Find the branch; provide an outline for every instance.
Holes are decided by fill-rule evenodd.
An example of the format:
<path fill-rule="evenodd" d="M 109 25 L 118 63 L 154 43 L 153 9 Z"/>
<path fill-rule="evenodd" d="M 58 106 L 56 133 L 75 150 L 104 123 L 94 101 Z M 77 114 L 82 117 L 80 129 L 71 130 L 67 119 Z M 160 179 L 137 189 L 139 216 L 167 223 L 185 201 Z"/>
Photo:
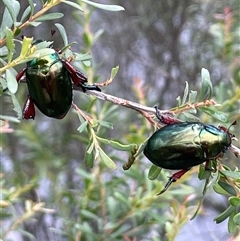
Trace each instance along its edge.
<path fill-rule="evenodd" d="M 146 118 L 150 123 L 159 127 L 163 126 L 162 125 L 156 117 L 156 109 L 153 107 L 148 107 L 132 101 L 121 98 L 98 91 L 92 90 L 86 90 L 85 94 L 94 96 L 99 99 L 106 101 L 108 101 L 114 104 L 122 106 L 127 108 L 132 109 L 138 112 Z M 159 110 L 161 115 L 171 119 L 174 117 L 174 113 L 172 111 L 166 110 Z M 81 88 L 79 87 L 74 86 L 74 90 L 75 90 L 83 92 Z"/>

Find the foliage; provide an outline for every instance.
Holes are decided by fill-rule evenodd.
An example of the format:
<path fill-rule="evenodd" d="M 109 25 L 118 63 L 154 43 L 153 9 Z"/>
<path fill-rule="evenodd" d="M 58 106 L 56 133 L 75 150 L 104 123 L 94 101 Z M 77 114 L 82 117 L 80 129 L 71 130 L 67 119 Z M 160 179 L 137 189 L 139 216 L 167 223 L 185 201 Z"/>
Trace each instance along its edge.
<path fill-rule="evenodd" d="M 184 183 L 198 170 L 194 168 L 182 178 L 167 192 L 160 198 L 156 195 L 165 183 L 167 171 L 160 171 L 164 183 L 155 180 L 160 173 L 159 168 L 152 166 L 148 172 L 150 162 L 146 163 L 141 154 L 145 142 L 154 130 L 149 123 L 154 124 L 154 128 L 162 126 L 156 119 L 153 109 L 145 106 L 148 100 L 144 97 L 144 89 L 141 81 L 135 81 L 132 91 L 141 107 L 129 106 L 119 98 L 102 93 L 105 103 L 101 102 L 90 96 L 85 96 L 79 92 L 81 98 L 76 94 L 73 105 L 75 118 L 64 120 L 60 123 L 53 120 L 46 122 L 18 122 L 21 117 L 21 109 L 15 94 L 19 88 L 15 78 L 17 66 L 35 58 L 50 54 L 53 50 L 49 48 L 51 40 L 37 46 L 30 45 L 34 39 L 26 37 L 19 39 L 22 30 L 31 26 L 38 27 L 44 21 L 62 18 L 64 14 L 57 12 L 46 13 L 51 9 L 61 3 L 68 4 L 78 11 L 74 16 L 79 25 L 82 25 L 84 46 L 80 53 L 71 49 L 72 43 L 68 43 L 68 35 L 64 26 L 58 23 L 55 24 L 63 40 L 62 57 L 66 59 L 73 59 L 74 66 L 87 72 L 89 82 L 96 82 L 101 78 L 96 75 L 96 68 L 91 63 L 91 51 L 103 32 L 101 29 L 92 34 L 90 23 L 94 10 L 91 6 L 110 11 L 121 11 L 122 7 L 115 5 L 106 5 L 84 0 L 77 2 L 59 0 L 43 1 L 39 11 L 35 10 L 36 4 L 30 0 L 29 5 L 20 16 L 21 8 L 20 1 L 3 1 L 5 7 L 0 36 L 1 50 L 0 61 L 2 65 L 0 69 L 1 91 L 2 97 L 10 96 L 14 110 L 17 114 L 1 115 L 2 149 L 1 178 L 2 199 L 0 203 L 2 228 L 1 233 L 3 241 L 9 238 L 12 231 L 16 230 L 31 240 L 106 240 L 174 240 L 183 225 L 199 211 L 203 214 L 202 204 L 205 195 L 211 190 L 228 197 L 229 207 L 214 219 L 218 223 L 228 218 L 228 230 L 233 234 L 239 230 L 239 169 L 232 171 L 230 167 L 215 161 L 213 165 L 218 166 L 215 172 L 207 172 L 201 165 L 199 169 L 199 179 L 206 179 L 202 197 L 195 196 L 193 187 Z M 210 32 L 215 36 L 217 51 L 230 66 L 231 80 L 228 91 L 224 91 L 226 85 L 213 86 L 207 69 L 202 69 L 201 75 L 202 79 L 200 91 L 191 91 L 187 81 L 182 97 L 178 96 L 176 107 L 170 109 L 171 113 L 182 120 L 199 120 L 213 123 L 217 121 L 224 122 L 227 127 L 240 116 L 237 106 L 239 99 L 239 69 L 237 65 L 238 51 L 235 47 L 235 36 L 229 30 L 227 41 L 217 34 L 220 29 L 223 33 L 236 16 L 228 12 L 232 18 L 213 24 Z M 106 101 L 140 112 L 145 118 L 130 117 L 111 104 Z M 118 67 L 112 69 L 109 79 L 102 83 L 103 88 L 112 82 L 118 71 Z M 31 230 L 36 220 L 42 231 L 38 233 Z M 122 127 L 113 139 L 110 132 L 114 127 L 118 132 L 118 124 Z M 230 131 L 240 138 L 237 127 L 233 126 Z M 119 163 L 125 166 L 126 171 L 114 170 L 119 167 Z M 127 153 L 133 151 L 126 166 Z M 21 46 L 20 52 L 16 51 L 16 43 Z M 45 226 L 50 218 L 51 228 Z M 8 172 L 7 163 L 13 167 Z M 233 60 L 227 56 L 235 56 Z M 195 206 L 198 200 L 200 205 Z M 233 155 L 228 159 L 234 159 Z"/>

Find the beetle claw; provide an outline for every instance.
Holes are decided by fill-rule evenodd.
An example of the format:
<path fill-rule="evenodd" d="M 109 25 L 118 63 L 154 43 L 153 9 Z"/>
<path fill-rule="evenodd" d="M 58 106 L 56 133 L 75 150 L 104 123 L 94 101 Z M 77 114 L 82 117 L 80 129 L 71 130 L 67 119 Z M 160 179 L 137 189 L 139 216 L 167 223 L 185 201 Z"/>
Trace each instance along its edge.
<path fill-rule="evenodd" d="M 169 179 L 169 180 L 162 191 L 161 191 L 156 195 L 160 195 L 166 191 L 174 181 L 175 183 L 177 179 L 171 176 Z"/>
<path fill-rule="evenodd" d="M 175 182 L 183 176 L 186 172 L 190 170 L 190 168 L 186 169 L 184 169 L 177 172 L 172 175 L 169 179 L 163 190 L 159 193 L 156 195 L 159 195 L 165 192 L 170 186 L 173 182 Z"/>
<path fill-rule="evenodd" d="M 80 84 L 80 86 L 85 94 L 86 90 L 94 90 L 102 92 L 101 91 L 101 90 L 98 86 L 93 84 L 94 85 Z"/>

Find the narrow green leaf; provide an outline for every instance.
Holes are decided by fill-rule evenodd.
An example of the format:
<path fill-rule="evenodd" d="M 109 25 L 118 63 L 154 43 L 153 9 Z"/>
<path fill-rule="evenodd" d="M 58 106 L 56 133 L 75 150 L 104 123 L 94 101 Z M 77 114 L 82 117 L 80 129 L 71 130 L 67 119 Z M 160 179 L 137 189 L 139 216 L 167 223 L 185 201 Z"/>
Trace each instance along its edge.
<path fill-rule="evenodd" d="M 94 150 L 93 152 L 94 146 L 94 142 L 93 144 L 92 140 L 90 140 L 87 147 L 84 157 L 84 161 L 86 166 L 92 168 L 94 163 Z"/>
<path fill-rule="evenodd" d="M 65 15 L 62 13 L 49 13 L 51 14 L 46 14 L 41 16 L 34 21 L 38 21 L 36 22 L 40 21 L 45 21 L 57 19 L 61 18 Z"/>
<path fill-rule="evenodd" d="M 220 180 L 219 179 L 218 183 L 225 191 L 234 196 L 236 195 L 236 192 L 234 188 L 229 184 Z"/>
<path fill-rule="evenodd" d="M 62 25 L 58 23 L 55 24 L 55 25 L 58 29 L 60 33 L 64 43 L 64 46 L 67 46 L 68 44 L 68 39 L 66 31 L 63 25 Z"/>
<path fill-rule="evenodd" d="M 40 50 L 45 48 L 49 49 L 47 48 L 53 49 L 51 47 L 53 43 L 53 41 L 43 41 L 34 45 L 36 48 L 36 50 Z"/>
<path fill-rule="evenodd" d="M 132 208 L 131 205 L 130 200 L 129 202 L 129 197 L 124 194 L 121 193 L 117 191 L 115 192 L 114 193 L 114 197 L 116 197 L 116 199 L 120 201 L 127 206 L 127 207 Z"/>
<path fill-rule="evenodd" d="M 195 121 L 200 121 L 199 118 L 194 115 L 190 113 L 189 114 L 190 110 L 189 112 L 183 112 L 182 115 L 186 116 L 187 119 Z M 196 109 L 193 109 L 195 110 L 191 110 L 194 112 L 196 112 Z"/>
<path fill-rule="evenodd" d="M 134 144 L 123 144 L 117 141 L 115 141 L 107 139 L 102 138 L 97 136 L 97 139 L 101 142 L 105 144 L 109 144 L 110 145 L 114 148 L 118 150 L 124 151 L 128 151 L 132 150 L 132 148 L 136 145 Z"/>
<path fill-rule="evenodd" d="M 187 97 L 189 92 L 189 85 L 187 81 L 184 83 L 186 84 L 183 97 L 182 100 L 182 104 L 183 106 L 186 102 Z"/>
<path fill-rule="evenodd" d="M 102 160 L 106 165 L 107 166 L 111 169 L 117 169 L 117 166 L 116 165 L 111 158 L 108 157 L 104 151 L 100 148 L 99 149 L 99 153 Z"/>
<path fill-rule="evenodd" d="M 83 216 L 92 220 L 94 220 L 98 222 L 100 218 L 99 216 L 94 213 L 87 210 L 81 209 L 80 212 L 80 214 L 84 215 Z"/>
<path fill-rule="evenodd" d="M 7 88 L 7 83 L 6 79 L 0 76 L 0 84 L 1 86 L 0 91 L 2 95 L 2 90 L 8 89 Z"/>
<path fill-rule="evenodd" d="M 7 28 L 5 29 L 6 35 L 6 43 L 8 50 L 8 62 L 9 64 L 12 60 L 14 52 L 15 46 L 15 44 L 13 40 L 13 35 L 14 35 L 11 29 Z"/>
<path fill-rule="evenodd" d="M 18 88 L 18 84 L 15 75 L 16 77 L 15 72 L 16 71 L 12 68 L 6 70 L 6 74 L 7 86 L 9 90 L 12 94 L 15 94 L 16 93 Z"/>
<path fill-rule="evenodd" d="M 94 44 L 100 37 L 104 32 L 104 30 L 103 29 L 99 29 L 94 35 L 92 39 L 92 44 Z"/>
<path fill-rule="evenodd" d="M 21 32 L 21 29 L 20 28 L 16 28 L 15 32 L 14 33 L 14 37 L 18 36 Z"/>
<path fill-rule="evenodd" d="M 6 46 L 2 46 L 4 47 L 0 48 L 0 56 L 3 57 L 7 56 L 8 54 L 8 50 Z M 7 63 L 6 62 L 6 64 L 7 64 Z"/>
<path fill-rule="evenodd" d="M 4 115 L 0 115 L 0 119 L 2 120 L 6 120 L 17 123 L 20 123 L 19 119 L 16 118 L 16 117 Z"/>
<path fill-rule="evenodd" d="M 42 23 L 40 22 L 31 22 L 28 24 L 34 27 L 36 27 L 40 25 Z"/>
<path fill-rule="evenodd" d="M 5 36 L 5 28 L 11 28 L 13 24 L 13 21 L 11 16 L 7 8 L 5 8 L 2 19 L 1 28 L 0 27 L 1 33 L 1 38 L 2 40 Z"/>
<path fill-rule="evenodd" d="M 10 0 L 2 0 L 4 3 L 11 17 L 13 23 L 15 23 L 17 21 L 17 17 L 19 13 L 20 9 L 20 3 L 18 1 L 14 0 L 8 1 Z"/>
<path fill-rule="evenodd" d="M 94 153 L 93 152 L 91 153 L 87 153 L 86 151 L 84 158 L 84 162 L 87 167 L 92 168 L 93 168 L 94 162 Z"/>
<path fill-rule="evenodd" d="M 202 180 L 210 178 L 212 171 L 210 170 L 206 170 L 204 165 L 202 164 L 199 166 L 199 170 L 198 177 L 201 181 Z"/>
<path fill-rule="evenodd" d="M 236 209 L 234 212 L 233 211 L 229 217 L 228 224 L 228 232 L 233 234 L 234 233 L 236 232 L 237 227 L 235 222 L 234 221 L 234 217 L 236 214 Z"/>
<path fill-rule="evenodd" d="M 240 225 L 240 213 L 236 214 L 233 218 L 233 222 L 234 221 L 236 225 Z"/>
<path fill-rule="evenodd" d="M 237 207 L 240 206 L 240 198 L 235 196 L 236 197 L 229 197 L 229 201 L 228 199 L 230 205 Z"/>
<path fill-rule="evenodd" d="M 20 54 L 20 56 L 24 57 L 25 56 L 26 56 L 28 52 L 32 45 L 31 46 L 33 39 L 34 38 L 30 38 L 24 37 L 23 40 L 21 49 Z"/>
<path fill-rule="evenodd" d="M 62 0 L 62 2 L 71 6 L 79 10 L 79 11 L 83 12 L 83 11 L 82 7 L 78 4 L 70 1 L 64 0 Z"/>
<path fill-rule="evenodd" d="M 88 125 L 88 121 L 85 121 L 82 123 L 81 124 L 77 129 L 77 131 L 81 133 L 87 126 Z"/>
<path fill-rule="evenodd" d="M 54 51 L 56 50 L 49 48 L 45 48 L 43 49 L 37 50 L 32 54 L 28 56 L 28 62 L 29 60 L 29 59 L 38 58 L 40 58 L 44 56 L 49 55 L 56 52 Z"/>
<path fill-rule="evenodd" d="M 109 11 L 123 11 L 126 10 L 122 7 L 118 5 L 109 5 L 97 3 L 91 1 L 85 0 L 81 0 L 81 1 L 93 6 L 97 8 Z"/>
<path fill-rule="evenodd" d="M 114 79 L 114 78 L 116 75 L 119 69 L 119 66 L 117 66 L 113 68 L 112 67 L 111 74 L 110 78 L 113 79 Z"/>
<path fill-rule="evenodd" d="M 223 195 L 228 195 L 228 192 L 227 192 L 217 183 L 213 186 L 213 190 L 217 193 Z"/>
<path fill-rule="evenodd" d="M 33 2 L 31 0 L 27 0 L 30 2 L 31 2 L 31 3 L 25 10 L 22 15 L 20 22 L 23 22 L 29 15 L 32 16 L 34 12 L 34 8 L 36 5 L 37 4 L 33 4 Z"/>
<path fill-rule="evenodd" d="M 18 119 L 22 119 L 22 110 L 20 105 L 15 95 L 10 93 L 9 91 L 9 95 L 11 96 L 12 102 L 14 106 L 13 110 L 17 113 L 17 117 Z"/>
<path fill-rule="evenodd" d="M 193 91 L 191 90 L 189 94 L 189 98 L 188 102 L 191 104 L 196 102 L 197 96 L 197 91 Z"/>
<path fill-rule="evenodd" d="M 219 172 L 226 176 L 231 178 L 235 180 L 240 179 L 240 171 L 231 171 L 223 170 L 219 170 Z"/>
<path fill-rule="evenodd" d="M 211 83 L 209 71 L 207 69 L 203 68 L 202 67 L 201 73 L 202 81 L 200 95 L 198 100 L 201 101 L 203 101 L 211 98 L 213 91 L 212 83 Z"/>
<path fill-rule="evenodd" d="M 34 9 L 36 5 L 37 4 L 33 3 L 33 0 L 28 0 L 29 5 L 30 9 L 31 7 L 30 16 L 33 16 L 34 13 Z"/>
<path fill-rule="evenodd" d="M 88 61 L 92 59 L 92 55 L 89 53 L 84 54 L 74 53 L 76 57 L 75 58 L 76 61 Z"/>
<path fill-rule="evenodd" d="M 75 171 L 77 174 L 85 179 L 90 180 L 92 182 L 94 182 L 94 176 L 90 173 L 92 172 L 88 172 L 84 170 L 80 167 L 81 168 L 74 169 L 77 171 Z"/>
<path fill-rule="evenodd" d="M 113 129 L 113 124 L 110 122 L 102 121 L 98 121 L 99 124 L 104 127 L 111 129 Z"/>
<path fill-rule="evenodd" d="M 181 105 L 181 101 L 182 103 L 181 98 L 179 95 L 176 99 L 177 103 L 177 106 L 180 107 Z"/>
<path fill-rule="evenodd" d="M 198 206 L 195 212 L 191 218 L 189 219 L 192 220 L 197 216 L 197 215 L 202 205 L 204 199 L 205 193 L 198 204 Z"/>
<path fill-rule="evenodd" d="M 87 151 L 86 152 L 90 154 L 91 153 L 93 152 L 94 144 L 94 143 L 91 138 L 90 140 L 87 147 Z"/>
<path fill-rule="evenodd" d="M 162 169 L 162 168 L 155 166 L 157 165 L 152 165 L 150 169 L 149 168 L 148 177 L 150 180 L 155 180 L 158 176 L 160 173 Z"/>
<path fill-rule="evenodd" d="M 230 216 L 232 212 L 234 212 L 236 208 L 232 206 L 229 206 L 225 211 L 216 217 L 215 216 L 214 221 L 216 221 L 216 223 L 220 223 L 222 222 Z"/>
<path fill-rule="evenodd" d="M 207 107 L 199 107 L 200 110 L 204 112 L 218 120 L 222 122 L 227 123 L 228 121 L 228 119 L 225 113 L 216 111 L 216 110 L 209 108 L 211 107 L 205 108 Z"/>

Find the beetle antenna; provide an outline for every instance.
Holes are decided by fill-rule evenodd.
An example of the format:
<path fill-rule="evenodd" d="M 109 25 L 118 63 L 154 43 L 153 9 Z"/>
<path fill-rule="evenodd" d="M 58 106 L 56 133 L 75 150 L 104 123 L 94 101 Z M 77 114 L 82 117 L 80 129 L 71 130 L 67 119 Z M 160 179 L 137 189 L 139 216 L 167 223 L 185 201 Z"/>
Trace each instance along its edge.
<path fill-rule="evenodd" d="M 224 130 L 223 131 L 228 133 L 231 137 L 231 139 L 237 140 L 236 139 L 236 138 L 234 134 L 230 133 L 230 131 L 229 131 L 231 127 L 237 124 L 237 123 L 236 119 L 228 128 L 225 127 L 220 125 L 218 126 L 220 130 Z"/>

